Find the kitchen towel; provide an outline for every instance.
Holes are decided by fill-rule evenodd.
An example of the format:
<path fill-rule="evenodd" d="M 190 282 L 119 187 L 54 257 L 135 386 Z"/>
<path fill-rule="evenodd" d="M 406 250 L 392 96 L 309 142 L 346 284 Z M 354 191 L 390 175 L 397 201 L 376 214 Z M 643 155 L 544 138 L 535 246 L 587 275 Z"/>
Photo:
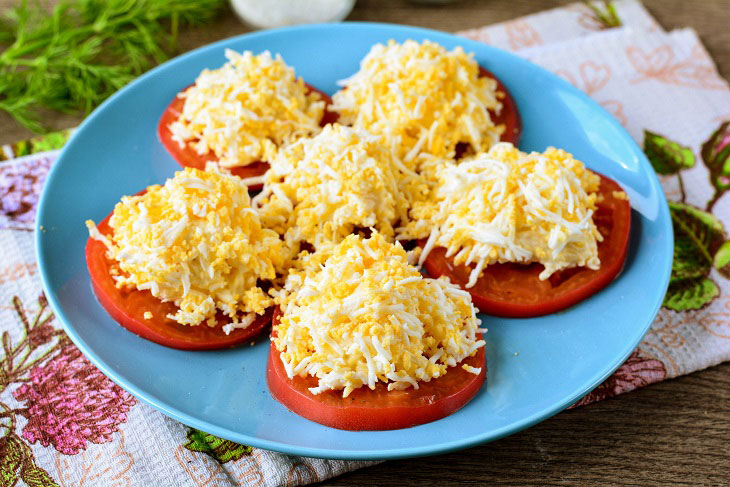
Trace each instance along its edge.
<path fill-rule="evenodd" d="M 730 360 L 730 247 L 725 229 L 730 227 L 730 150 L 722 150 L 730 144 L 730 91 L 694 32 L 690 28 L 666 33 L 637 0 L 614 1 L 621 25 L 579 3 L 460 34 L 512 51 L 566 78 L 606 108 L 645 149 L 660 178 L 670 203 L 676 239 L 672 282 L 664 305 L 644 340 L 630 358 L 613 376 L 577 404 L 584 404 Z M 102 375 L 67 339 L 45 300 L 36 265 L 33 242 L 35 207 L 46 175 L 69 133 L 65 132 L 1 147 L 0 160 L 0 334 L 0 485 L 57 486 L 260 486 L 301 485 L 318 481 L 374 463 L 295 457 L 236 444 L 188 427 L 143 404 Z"/>

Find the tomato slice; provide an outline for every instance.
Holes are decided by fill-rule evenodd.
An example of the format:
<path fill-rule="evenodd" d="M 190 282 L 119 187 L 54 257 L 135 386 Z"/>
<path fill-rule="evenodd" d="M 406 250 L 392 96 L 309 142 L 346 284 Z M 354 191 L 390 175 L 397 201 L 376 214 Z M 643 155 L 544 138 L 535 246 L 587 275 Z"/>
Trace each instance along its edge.
<path fill-rule="evenodd" d="M 474 304 L 484 313 L 507 317 L 534 317 L 556 312 L 573 305 L 604 288 L 618 275 L 623 266 L 627 253 L 630 230 L 631 212 L 628 200 L 617 198 L 613 195 L 613 191 L 622 191 L 618 183 L 602 175 L 599 190 L 604 199 L 597 206 L 593 219 L 604 240 L 598 243 L 598 253 L 601 263 L 600 269 L 572 268 L 555 273 L 548 280 L 542 281 L 537 277 L 544 268 L 541 264 L 519 264 L 515 263 L 495 264 L 488 266 L 472 288 L 466 288 L 471 268 L 464 266 L 455 266 L 452 259 L 446 257 L 444 248 L 433 248 L 423 265 L 432 277 L 448 276 L 456 284 L 470 292 Z"/>
<path fill-rule="evenodd" d="M 499 114 L 490 111 L 490 116 L 496 125 L 504 124 L 505 130 L 501 136 L 499 141 L 509 142 L 516 146 L 520 139 L 522 127 L 520 117 L 514 100 L 506 88 L 497 77 L 492 74 L 491 72 L 480 66 L 480 76 L 492 78 L 497 82 L 497 94 L 503 106 Z"/>
<path fill-rule="evenodd" d="M 169 314 L 174 314 L 178 308 L 171 302 L 163 302 L 155 297 L 148 291 L 118 289 L 110 273 L 112 262 L 106 255 L 106 246 L 97 240 L 89 238 L 86 245 L 86 260 L 94 292 L 100 304 L 120 325 L 143 338 L 168 347 L 186 350 L 207 350 L 231 347 L 251 340 L 270 324 L 274 308 L 269 309 L 265 314 L 257 317 L 251 325 L 244 329 L 235 329 L 227 336 L 221 328 L 228 318 L 220 312 L 216 317 L 219 324 L 214 329 L 204 324 L 196 326 L 188 326 L 182 325 L 166 317 Z M 96 226 L 103 235 L 109 235 L 113 232 L 108 222 L 111 214 Z M 145 319 L 143 314 L 148 311 L 154 316 L 150 319 Z"/>
<path fill-rule="evenodd" d="M 419 389 L 394 390 L 389 392 L 385 384 L 379 382 L 373 390 L 362 386 L 343 399 L 341 391 L 327 391 L 317 395 L 310 394 L 308 388 L 317 386 L 317 380 L 311 376 L 289 379 L 276 347 L 271 343 L 267 370 L 267 382 L 272 396 L 291 411 L 307 419 L 333 428 L 356 431 L 369 430 L 388 430 L 405 428 L 438 420 L 449 415 L 462 408 L 476 395 L 486 378 L 486 363 L 484 347 L 480 348 L 475 355 L 450 368 L 443 377 L 419 384 Z M 463 370 L 462 363 L 483 369 L 476 375 Z M 274 326 L 278 323 L 281 314 L 277 307 L 273 317 Z"/>
<path fill-rule="evenodd" d="M 185 99 L 176 96 L 164 111 L 158 124 L 158 137 L 162 144 L 170 154 L 180 165 L 204 170 L 207 162 L 219 160 L 212 150 L 202 156 L 187 143 L 182 149 L 179 144 L 172 139 L 172 134 L 168 126 L 179 118 L 184 106 Z M 268 170 L 269 164 L 263 161 L 257 161 L 245 166 L 231 168 L 229 172 L 242 178 L 261 176 Z M 319 125 L 324 126 L 328 123 L 333 123 L 338 119 L 338 114 L 330 111 L 325 108 L 325 112 Z M 308 91 L 320 93 L 328 108 L 333 101 L 328 95 L 307 84 Z M 250 185 L 249 189 L 254 190 L 261 189 L 262 185 Z"/>
<path fill-rule="evenodd" d="M 509 92 L 499 79 L 483 67 L 479 66 L 479 76 L 491 78 L 496 81 L 497 85 L 496 91 L 498 97 L 502 104 L 502 108 L 498 115 L 493 110 L 489 110 L 490 117 L 495 125 L 504 125 L 505 129 L 500 138 L 500 142 L 509 142 L 516 146 L 520 139 L 522 127 L 520 117 L 515 103 Z M 455 159 L 461 159 L 469 148 L 469 144 L 465 142 L 458 142 L 455 148 Z"/>

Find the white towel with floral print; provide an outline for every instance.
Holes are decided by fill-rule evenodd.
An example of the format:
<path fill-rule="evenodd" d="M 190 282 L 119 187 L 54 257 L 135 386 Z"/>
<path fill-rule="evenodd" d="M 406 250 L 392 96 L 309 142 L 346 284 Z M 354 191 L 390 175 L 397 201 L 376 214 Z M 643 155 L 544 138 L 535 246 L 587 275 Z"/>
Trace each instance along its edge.
<path fill-rule="evenodd" d="M 607 29 L 585 5 L 576 4 L 461 34 L 515 52 L 559 74 L 597 100 L 624 125 L 637 142 L 644 145 L 659 175 L 672 206 L 677 244 L 674 274 L 666 303 L 640 347 L 614 375 L 580 403 L 584 404 L 730 359 L 730 250 L 725 231 L 730 225 L 730 147 L 730 131 L 725 121 L 730 119 L 730 88 L 719 76 L 696 34 L 691 29 L 665 33 L 638 1 L 616 1 L 616 11 L 624 27 Z M 64 143 L 64 133 L 3 147 L 0 156 L 0 331 L 0 484 L 39 486 L 256 486 L 301 485 L 318 481 L 370 464 L 294 457 L 235 444 L 187 427 L 142 404 L 102 375 L 66 338 L 45 302 L 35 263 L 32 229 L 38 195 L 56 153 L 47 149 Z"/>

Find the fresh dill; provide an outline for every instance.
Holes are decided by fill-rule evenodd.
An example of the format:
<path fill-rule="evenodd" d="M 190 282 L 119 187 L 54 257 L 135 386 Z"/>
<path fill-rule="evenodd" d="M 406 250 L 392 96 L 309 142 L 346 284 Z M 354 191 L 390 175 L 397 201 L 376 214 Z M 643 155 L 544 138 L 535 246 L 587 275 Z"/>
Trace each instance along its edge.
<path fill-rule="evenodd" d="M 3 13 L 0 24 L 0 110 L 5 111 L 19 123 L 37 133 L 45 130 L 42 120 L 45 109 L 74 113 L 87 113 L 118 89 L 146 70 L 163 61 L 175 52 L 179 27 L 209 22 L 220 12 L 226 0 L 61 0 L 52 7 L 41 1 L 22 0 L 18 6 Z"/>

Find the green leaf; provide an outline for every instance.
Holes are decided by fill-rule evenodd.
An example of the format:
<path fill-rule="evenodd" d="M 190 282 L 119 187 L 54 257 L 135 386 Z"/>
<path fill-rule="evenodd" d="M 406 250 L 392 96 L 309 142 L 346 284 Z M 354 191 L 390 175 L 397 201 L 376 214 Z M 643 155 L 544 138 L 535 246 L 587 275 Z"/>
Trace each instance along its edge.
<path fill-rule="evenodd" d="M 12 486 L 16 484 L 18 479 L 17 472 L 22 463 L 22 454 L 14 445 L 16 436 L 12 431 L 0 439 L 0 485 L 6 486 Z"/>
<path fill-rule="evenodd" d="M 24 141 L 20 141 L 16 143 L 15 148 L 15 157 L 19 157 L 31 154 L 31 146 L 29 141 L 25 140 Z"/>
<path fill-rule="evenodd" d="M 205 453 L 216 459 L 221 463 L 225 463 L 232 460 L 237 460 L 247 455 L 251 452 L 251 447 L 235 443 L 196 429 L 191 428 L 187 434 L 188 441 L 183 446 L 189 450 L 199 452 Z"/>
<path fill-rule="evenodd" d="M 14 432 L 10 432 L 0 440 L 0 485 L 6 486 L 14 486 L 20 478 L 29 487 L 58 487 L 58 485 L 46 471 L 36 465 L 32 451 L 26 443 L 24 443 Z"/>
<path fill-rule="evenodd" d="M 725 240 L 725 232 L 721 221 L 711 214 L 684 203 L 670 202 L 669 206 L 674 230 L 674 255 L 669 287 L 664 302 L 664 306 L 677 311 L 700 308 L 708 303 L 720 293 L 718 287 L 708 276 L 715 261 L 715 253 L 722 248 Z"/>
<path fill-rule="evenodd" d="M 644 130 L 644 151 L 656 172 L 663 175 L 675 174 L 681 170 L 693 167 L 696 163 L 694 154 L 690 148 L 683 146 L 660 135 Z"/>
<path fill-rule="evenodd" d="M 71 130 L 64 130 L 62 131 L 54 132 L 30 139 L 31 147 L 31 153 L 36 153 L 49 151 L 59 149 L 67 142 L 71 134 Z"/>
<path fill-rule="evenodd" d="M 686 245 L 681 242 L 675 242 L 674 249 L 674 255 L 670 279 L 670 285 L 677 282 L 687 279 L 694 279 L 704 277 L 709 274 L 710 266 L 705 263 L 697 253 L 695 247 Z"/>
<path fill-rule="evenodd" d="M 683 280 L 670 285 L 663 303 L 664 307 L 677 311 L 695 310 L 701 308 L 709 303 L 721 293 L 715 282 L 708 278 L 704 278 Z"/>
<path fill-rule="evenodd" d="M 715 254 L 714 259 L 713 266 L 726 278 L 730 279 L 730 241 L 725 241 Z"/>
<path fill-rule="evenodd" d="M 725 240 L 725 233 L 722 222 L 711 214 L 687 204 L 670 201 L 669 205 L 674 231 L 675 242 L 672 280 L 703 276 L 708 274 L 713 262 L 713 255 Z M 691 269 L 702 270 L 700 274 L 693 274 Z"/>
<path fill-rule="evenodd" d="M 35 465 L 31 459 L 31 463 L 25 465 L 21 470 L 21 477 L 28 487 L 58 487 L 58 486 L 50 475 L 43 469 Z"/>
<path fill-rule="evenodd" d="M 728 135 L 728 130 L 730 127 L 730 121 L 725 121 L 719 126 L 703 144 L 701 148 L 701 155 L 704 163 L 711 172 L 717 172 L 717 167 L 722 164 L 727 157 L 728 153 L 723 153 L 724 157 L 719 157 L 721 152 L 728 147 L 723 142 Z"/>

